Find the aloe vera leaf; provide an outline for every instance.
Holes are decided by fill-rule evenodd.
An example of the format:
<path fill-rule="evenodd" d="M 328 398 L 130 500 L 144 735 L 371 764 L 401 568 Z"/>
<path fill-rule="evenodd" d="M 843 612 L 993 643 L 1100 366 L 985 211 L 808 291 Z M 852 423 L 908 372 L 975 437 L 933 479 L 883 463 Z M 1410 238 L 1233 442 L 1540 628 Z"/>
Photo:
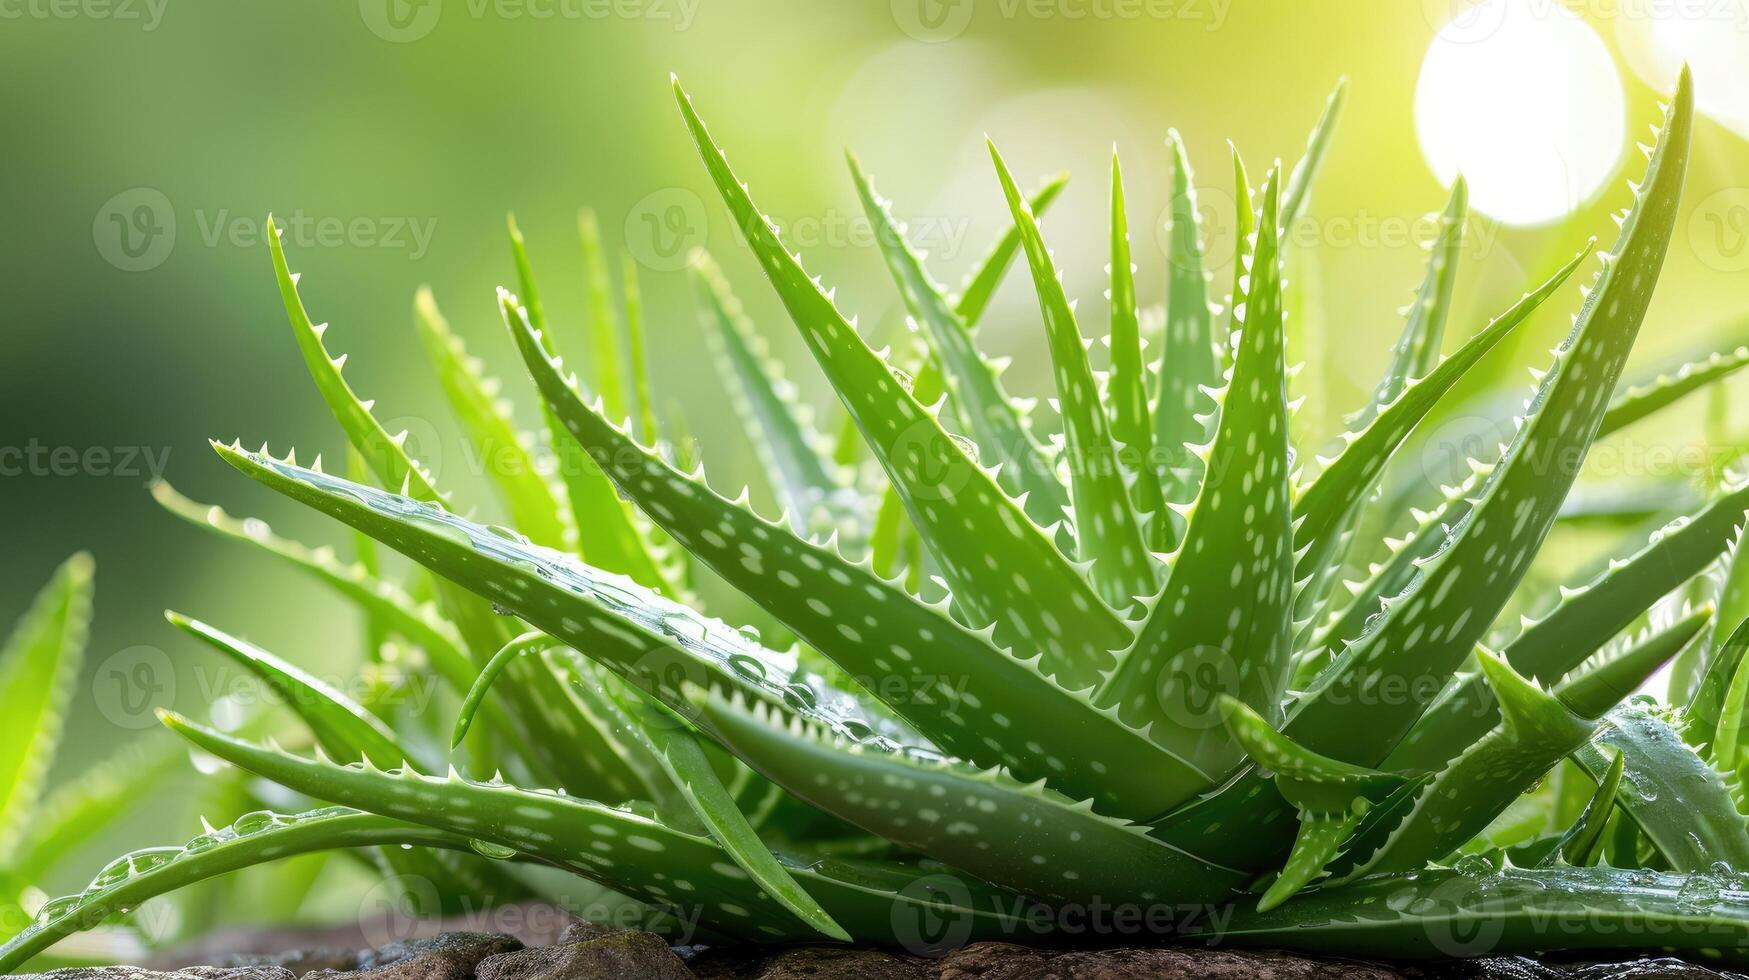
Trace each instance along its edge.
<path fill-rule="evenodd" d="M 419 604 L 397 585 L 369 574 L 362 564 L 346 566 L 327 548 L 312 549 L 276 535 L 268 524 L 258 519 L 237 519 L 216 505 L 202 505 L 179 494 L 169 483 L 161 481 L 150 487 L 154 499 L 172 514 L 223 537 L 256 547 L 302 570 L 356 605 L 387 629 L 402 636 L 425 652 L 435 670 L 458 692 L 466 691 L 475 671 L 454 625 L 443 618 L 431 604 Z"/>
<path fill-rule="evenodd" d="M 1318 122 L 1309 136 L 1305 152 L 1295 165 L 1284 187 L 1281 212 L 1283 228 L 1290 228 L 1301 214 L 1309 198 L 1310 189 L 1324 161 L 1331 138 L 1345 102 L 1347 82 L 1345 77 L 1339 79 L 1329 95 Z"/>
<path fill-rule="evenodd" d="M 809 713 L 824 725 L 877 738 L 910 736 L 909 729 L 895 731 L 885 718 L 869 712 L 851 695 L 837 691 L 781 655 L 757 645 L 737 631 L 641 587 L 622 576 L 602 572 L 561 553 L 541 549 L 421 503 L 232 447 L 214 446 L 223 459 L 257 481 L 367 533 L 434 571 L 514 611 L 533 625 L 600 662 L 673 707 L 685 711 L 680 682 L 716 683 L 774 701 L 812 696 L 817 704 Z"/>
<path fill-rule="evenodd" d="M 1415 722 L 1426 706 L 1420 698 L 1379 698 L 1380 687 L 1414 689 L 1424 678 L 1441 687 L 1470 651 L 1531 564 L 1597 430 L 1608 398 L 1643 318 L 1671 233 L 1687 158 L 1693 97 L 1688 74 L 1684 71 L 1643 184 L 1576 322 L 1527 411 L 1527 418 L 1504 457 L 1479 490 L 1479 500 L 1444 548 L 1421 564 L 1418 582 L 1384 613 L 1379 626 L 1351 646 L 1300 703 L 1288 727 L 1298 741 L 1324 753 L 1364 764 L 1377 763 Z M 1460 601 L 1447 601 L 1461 583 Z"/>
<path fill-rule="evenodd" d="M 522 634 L 504 645 L 488 660 L 466 692 L 453 727 L 450 745 L 452 749 L 460 746 L 466 737 L 493 684 L 514 659 L 526 654 L 538 652 L 553 641 L 545 634 L 537 631 Z M 388 762 L 378 762 L 379 767 L 393 767 L 395 759 Z"/>
<path fill-rule="evenodd" d="M 1505 660 L 1485 651 L 1477 651 L 1481 669 L 1501 708 L 1502 724 L 1466 749 L 1433 779 L 1417 799 L 1415 805 L 1379 849 L 1363 862 L 1359 874 L 1410 870 L 1447 855 L 1486 826 L 1531 783 L 1591 738 L 1597 727 L 1531 681 L 1514 672 Z"/>
<path fill-rule="evenodd" d="M 195 619 L 169 611 L 165 618 L 173 625 L 207 644 L 261 680 L 310 728 L 323 748 L 336 758 L 348 761 L 364 756 L 380 767 L 395 767 L 420 756 L 399 743 L 395 734 L 386 724 L 327 683 L 262 648 Z"/>
<path fill-rule="evenodd" d="M 1025 499 L 1027 512 L 1040 526 L 1062 521 L 1069 498 L 1032 436 L 1013 399 L 1004 391 L 999 380 L 1000 367 L 982 356 L 973 343 L 969 327 L 952 308 L 941 286 L 933 280 L 923 263 L 924 258 L 910 242 L 891 211 L 892 203 L 881 197 L 853 154 L 847 157 L 862 205 L 873 227 L 885 262 L 913 320 L 923 328 L 957 410 L 978 448 L 980 466 L 998 466 L 997 483 L 1012 497 Z"/>
<path fill-rule="evenodd" d="M 267 237 L 283 303 L 304 362 L 326 404 L 353 445 L 385 487 L 402 487 L 408 497 L 447 504 L 447 497 L 436 488 L 432 475 L 405 451 L 406 432 L 391 436 L 370 412 L 374 404 L 359 398 L 341 374 L 347 356 L 331 357 L 323 343 L 328 324 L 312 324 L 298 292 L 299 275 L 289 271 L 280 234 L 270 216 Z"/>
<path fill-rule="evenodd" d="M 1047 678 L 1037 652 L 1024 660 L 999 646 L 991 630 L 966 630 L 937 606 L 919 603 L 899 584 L 881 578 L 869 563 L 847 562 L 833 547 L 810 543 L 713 492 L 700 478 L 684 476 L 629 441 L 625 434 L 583 403 L 542 353 L 525 319 L 511 311 L 512 332 L 547 403 L 579 439 L 615 467 L 614 478 L 688 550 L 853 677 L 877 679 L 869 689 L 941 747 L 986 766 L 1007 766 L 1028 776 L 1068 780 L 1064 788 L 1109 800 L 1119 813 L 1148 812 L 1147 806 L 1171 804 L 1206 785 L 1210 776 L 1181 761 L 1112 714 L 1093 711 L 1084 693 L 1069 693 Z M 1027 739 L 993 739 L 988 724 L 1006 727 L 1040 716 L 1075 720 L 1031 732 Z"/>
<path fill-rule="evenodd" d="M 186 753 L 171 739 L 144 739 L 128 745 L 46 793 L 5 864 L 6 871 L 24 882 L 39 882 L 73 852 L 95 838 L 164 784 L 165 780 L 186 763 Z"/>
<path fill-rule="evenodd" d="M 1296 500 L 1296 544 L 1305 551 L 1297 563 L 1303 575 L 1328 560 L 1337 538 L 1353 523 L 1353 508 L 1359 506 L 1397 450 L 1414 429 L 1468 371 L 1527 318 L 1569 278 L 1590 251 L 1589 245 L 1548 279 L 1494 319 L 1454 353 L 1414 379 L 1404 376 L 1389 399 L 1377 403 L 1377 411 L 1364 426 L 1344 433 L 1342 448 Z"/>
<path fill-rule="evenodd" d="M 1355 799 L 1383 790 L 1390 791 L 1403 784 L 1405 777 L 1356 766 L 1316 754 L 1284 737 L 1252 708 L 1228 694 L 1220 697 L 1225 722 L 1248 756 L 1262 768 L 1269 771 L 1284 798 L 1304 812 L 1328 814 L 1349 812 Z"/>
<path fill-rule="evenodd" d="M 578 552 L 584 560 L 603 570 L 625 575 L 644 586 L 673 596 L 682 593 L 670 570 L 664 567 L 638 518 L 630 513 L 599 464 L 549 412 L 548 425 L 578 532 Z"/>
<path fill-rule="evenodd" d="M 1110 328 L 1107 338 L 1112 358 L 1106 397 L 1111 407 L 1110 430 L 1122 469 L 1131 484 L 1131 496 L 1137 513 L 1144 519 L 1148 549 L 1163 553 L 1172 547 L 1172 520 L 1163 512 L 1164 498 L 1155 457 L 1135 284 L 1120 163 L 1114 147 L 1111 177 L 1111 235 L 1109 277 Z"/>
<path fill-rule="evenodd" d="M 742 909 L 743 928 L 783 922 L 787 915 L 737 868 L 733 875 L 716 868 L 724 855 L 712 842 L 681 833 L 636 812 L 557 793 L 531 791 L 504 784 L 337 765 L 239 741 L 165 711 L 164 724 L 196 746 L 236 766 L 315 797 L 438 828 L 490 845 L 482 850 L 508 858 L 520 853 L 569 869 L 638 898 L 657 903 L 673 900 L 699 904 L 707 920 L 723 920 L 722 905 Z M 690 881 L 694 889 L 680 889 L 679 881 Z"/>
<path fill-rule="evenodd" d="M 955 313 L 968 330 L 978 323 L 1020 249 L 1020 234 L 1017 228 L 1010 226 L 992 246 L 963 284 L 953 305 Z M 1060 195 L 1069 178 L 1068 173 L 1061 173 L 1049 179 L 1030 197 L 1029 202 L 1035 216 L 1041 216 Z"/>
<path fill-rule="evenodd" d="M 619 321 L 614 309 L 613 293 L 596 215 L 591 209 L 581 209 L 578 216 L 578 225 L 584 282 L 589 313 L 590 356 L 584 359 L 585 383 L 601 399 L 610 417 L 625 418 L 625 396 L 620 374 Z"/>
<path fill-rule="evenodd" d="M 1099 898 L 1115 902 L 1199 902 L 1220 899 L 1244 881 L 1245 873 L 1209 864 L 1146 836 L 1145 827 L 1095 813 L 1092 802 L 1077 803 L 1050 790 L 1046 781 L 1023 783 L 998 770 L 983 770 L 931 753 L 894 752 L 848 745 L 768 705 L 697 692 L 693 699 L 708 728 L 749 765 L 801 798 L 879 836 L 928 855 L 998 885 L 1043 898 L 1079 903 Z M 1008 841 L 1003 849 L 975 846 L 979 842 Z"/>
<path fill-rule="evenodd" d="M 1726 549 L 1749 504 L 1748 485 L 1719 498 L 1694 517 L 1667 525 L 1644 548 L 1626 560 L 1612 561 L 1607 571 L 1583 588 L 1562 590 L 1562 603 L 1536 622 L 1529 624 L 1503 651 L 1515 669 L 1550 684 L 1590 656 L 1660 598 L 1700 572 Z M 1391 765 L 1406 768 L 1434 768 L 1457 746 L 1466 745 L 1493 721 L 1487 690 L 1474 676 L 1441 697 L 1390 753 Z"/>
<path fill-rule="evenodd" d="M 1626 756 L 1619 751 L 1610 755 L 1609 769 L 1598 782 L 1597 789 L 1576 824 L 1572 836 L 1561 843 L 1559 854 L 1567 863 L 1577 866 L 1595 864 L 1603 855 L 1604 831 L 1610 817 L 1615 812 L 1619 789 L 1623 778 Z"/>
<path fill-rule="evenodd" d="M 1034 217 L 994 143 L 987 143 L 989 151 L 1028 261 L 1051 355 L 1069 465 L 1078 559 L 1091 562 L 1086 574 L 1106 603 L 1119 610 L 1129 609 L 1137 598 L 1154 594 L 1158 587 L 1154 562 L 1143 538 L 1142 524 L 1132 504 L 1109 425 L 1088 360 L 1086 345 L 1057 269 Z"/>
<path fill-rule="evenodd" d="M 1573 671 L 1556 686 L 1556 695 L 1570 708 L 1584 717 L 1600 717 L 1624 701 L 1702 632 L 1711 618 L 1711 608 L 1703 608 L 1661 629 L 1648 630 L 1645 636 L 1619 653 L 1604 657 L 1600 663 L 1588 663 Z"/>
<path fill-rule="evenodd" d="M 1711 878 L 1600 867 L 1508 868 L 1491 873 L 1438 869 L 1375 876 L 1358 882 L 1304 893 L 1294 901 L 1267 912 L 1240 908 L 1217 930 L 1203 926 L 1209 940 L 1241 947 L 1291 946 L 1314 952 L 1409 959 L 1434 959 L 1593 950 L 1683 949 L 1702 954 L 1739 948 L 1749 937 L 1749 902 L 1742 897 L 1749 880 L 1736 875 Z"/>
<path fill-rule="evenodd" d="M 1099 703 L 1113 705 L 1134 725 L 1152 724 L 1187 743 L 1186 758 L 1220 769 L 1237 761 L 1237 746 L 1218 724 L 1204 724 L 1192 700 L 1230 691 L 1272 721 L 1279 717 L 1279 699 L 1291 661 L 1290 628 L 1293 540 L 1277 228 L 1278 174 L 1272 173 L 1265 191 L 1239 351 L 1221 401 L 1220 419 L 1207 455 L 1207 476 L 1196 501 L 1187 508 L 1188 526 L 1178 551 L 1170 558 L 1166 589 L 1153 599 L 1137 637 L 1099 693 Z"/>
<path fill-rule="evenodd" d="M 1246 278 L 1249 274 L 1249 262 L 1253 252 L 1258 212 L 1246 168 L 1236 146 L 1229 141 L 1233 172 L 1235 207 L 1235 239 L 1232 278 L 1225 311 L 1225 322 L 1228 335 L 1238 326 L 1246 292 Z M 1217 338 L 1216 346 L 1220 364 L 1230 367 L 1233 353 L 1230 335 Z"/>
<path fill-rule="evenodd" d="M 486 472 L 507 508 L 512 524 L 536 542 L 553 548 L 569 548 L 575 532 L 568 524 L 569 512 L 559 492 L 546 479 L 528 437 L 517 429 L 509 402 L 500 397 L 500 381 L 485 375 L 482 362 L 468 353 L 460 337 L 452 331 L 429 289 L 421 288 L 415 299 L 415 319 L 422 344 L 454 413 L 485 464 Z"/>
<path fill-rule="evenodd" d="M 1447 204 L 1438 219 L 1436 237 L 1431 244 L 1428 265 L 1415 299 L 1405 308 L 1406 322 L 1398 341 L 1393 345 L 1391 359 L 1369 402 L 1356 417 L 1357 424 L 1369 421 L 1386 406 L 1397 399 L 1411 379 L 1425 376 L 1438 361 L 1445 323 L 1449 312 L 1468 208 L 1467 184 L 1460 175 L 1453 182 Z"/>
<path fill-rule="evenodd" d="M 1301 812 L 1298 832 L 1290 855 L 1257 904 L 1259 911 L 1266 911 L 1287 901 L 1319 877 L 1338 855 L 1364 818 L 1364 809 L 1331 813 Z"/>
<path fill-rule="evenodd" d="M 709 173 L 808 345 L 907 504 L 915 526 L 939 560 L 956 602 L 974 620 L 997 623 L 997 641 L 1044 651 L 1046 672 L 1071 689 L 1087 686 L 1115 662 L 1110 652 L 1128 642 L 1129 630 L 1056 547 L 1049 534 L 1030 519 L 909 394 L 782 243 L 771 222 L 760 213 L 676 81 L 675 95 Z"/>
<path fill-rule="evenodd" d="M 166 724 L 201 748 L 233 764 L 310 795 L 357 800 L 376 812 L 447 831 L 443 838 L 483 841 L 492 850 L 525 854 L 658 906 L 677 907 L 712 928 L 765 940 L 806 940 L 814 937 L 728 858 L 713 840 L 677 831 L 637 812 L 551 792 L 526 790 L 503 784 L 342 767 L 252 745 L 166 713 Z M 835 861 L 788 869 L 850 933 L 877 941 L 893 941 L 907 911 L 930 908 L 972 924 L 974 934 L 987 935 L 1014 926 L 1000 905 L 1015 898 L 972 883 L 959 883 L 966 904 L 953 894 L 932 894 L 928 886 L 934 876 L 875 863 Z"/>
<path fill-rule="evenodd" d="M 1685 363 L 1672 372 L 1660 374 L 1619 387 L 1605 415 L 1605 423 L 1612 431 L 1639 421 L 1691 393 L 1730 376 L 1749 364 L 1749 346 L 1738 346 L 1731 350 L 1714 352 L 1703 359 Z"/>
<path fill-rule="evenodd" d="M 8 863 L 38 804 L 52 757 L 64 731 L 65 719 L 84 656 L 91 617 L 94 565 L 91 555 L 81 552 L 65 560 L 37 595 L 0 648 L 0 867 Z"/>
<path fill-rule="evenodd" d="M 1687 704 L 1683 708 L 1682 734 L 1685 741 L 1698 750 L 1714 741 L 1727 692 L 1749 647 L 1749 618 L 1740 621 L 1724 641 L 1713 650 L 1702 676 Z"/>
<path fill-rule="evenodd" d="M 1624 786 L 1617 799 L 1639 831 L 1649 838 L 1672 868 L 1681 871 L 1702 871 L 1722 861 L 1734 868 L 1749 868 L 1749 829 L 1734 803 L 1730 782 L 1696 753 L 1666 721 L 1646 706 L 1630 702 L 1610 713 L 1596 742 L 1576 753 L 1575 758 L 1593 779 L 1603 779 L 1612 761 L 1602 753 L 1605 746 L 1625 757 Z"/>
<path fill-rule="evenodd" d="M 1200 243 L 1200 219 L 1192 173 L 1179 132 L 1170 129 L 1167 141 L 1174 159 L 1167 245 L 1168 279 L 1165 337 L 1157 367 L 1157 393 L 1154 407 L 1153 438 L 1168 463 L 1161 473 L 1163 491 L 1169 500 L 1187 500 L 1194 492 L 1194 483 L 1179 471 L 1200 464 L 1188 447 L 1204 444 L 1208 435 L 1207 419 L 1217 407 L 1206 392 L 1220 388 L 1222 369 L 1214 332 L 1214 311 L 1209 296 L 1210 277 Z M 1235 152 L 1235 171 L 1241 169 Z"/>
<path fill-rule="evenodd" d="M 831 457 L 813 426 L 806 406 L 799 403 L 777 360 L 771 357 L 714 261 L 703 251 L 696 252 L 692 265 L 701 322 L 719 355 L 718 362 L 744 427 L 777 496 L 797 533 L 806 533 L 817 510 L 827 525 L 846 529 L 861 522 L 861 504 L 842 469 Z"/>
<path fill-rule="evenodd" d="M 715 769 L 701 742 L 678 718 L 657 705 L 623 703 L 622 708 L 629 716 L 634 712 L 661 716 L 649 724 L 632 724 L 628 731 L 658 758 L 666 774 L 681 791 L 691 809 L 718 844 L 761 888 L 820 934 L 848 943 L 852 938 L 795 879 L 762 840 Z"/>
<path fill-rule="evenodd" d="M 403 845 L 467 848 L 466 840 L 434 829 L 340 807 L 331 807 L 294 815 L 281 815 L 263 811 L 245 815 L 231 826 L 205 833 L 181 847 L 150 848 L 126 855 L 107 866 L 82 893 L 49 901 L 29 927 L 0 946 L 0 972 L 12 972 L 65 937 L 99 926 L 113 915 L 138 907 L 146 900 L 241 869 L 315 851 L 381 845 Z"/>
<path fill-rule="evenodd" d="M 654 786 L 646 777 L 649 773 L 635 764 L 623 744 L 626 734 L 619 718 L 603 718 L 591 699 L 590 703 L 574 704 L 564 749 L 578 764 L 592 771 L 588 784 L 597 794 L 610 799 L 658 798 L 665 785 L 658 780 Z M 477 714 L 486 703 L 486 695 L 503 672 L 519 657 L 530 654 L 538 655 L 556 642 L 544 633 L 536 631 L 522 634 L 502 646 L 486 664 L 464 698 L 452 731 L 451 748 L 459 747 L 468 733 Z M 575 694 L 579 685 L 566 684 L 563 689 L 566 695 Z M 552 675 L 563 677 L 557 670 L 548 670 Z"/>
<path fill-rule="evenodd" d="M 631 416 L 635 424 L 634 432 L 640 440 L 653 445 L 658 439 L 658 426 L 654 411 L 646 349 L 646 329 L 643 311 L 644 307 L 637 262 L 629 253 L 622 253 L 622 276 L 624 296 L 626 335 L 626 367 L 631 383 Z"/>
<path fill-rule="evenodd" d="M 1739 664 L 1726 691 L 1712 742 L 1708 750 L 1709 757 L 1715 767 L 1725 771 L 1735 771 L 1738 767 L 1739 745 L 1746 697 L 1749 693 L 1749 671 L 1744 668 L 1743 663 L 1749 663 L 1747 659 Z"/>
<path fill-rule="evenodd" d="M 543 304 L 541 300 L 526 247 L 526 242 L 513 213 L 506 215 L 506 224 L 518 285 L 518 290 L 530 311 L 531 319 L 541 324 L 544 330 L 547 323 Z"/>

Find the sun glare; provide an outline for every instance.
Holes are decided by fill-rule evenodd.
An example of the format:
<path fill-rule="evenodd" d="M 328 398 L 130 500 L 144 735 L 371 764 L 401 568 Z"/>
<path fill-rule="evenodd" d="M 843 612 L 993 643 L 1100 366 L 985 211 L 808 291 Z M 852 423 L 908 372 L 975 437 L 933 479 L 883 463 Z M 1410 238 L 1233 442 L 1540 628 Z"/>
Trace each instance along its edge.
<path fill-rule="evenodd" d="M 1509 225 L 1536 225 L 1559 219 L 1598 192 L 1616 168 L 1624 143 L 1624 102 L 1621 81 L 1605 44 L 1588 25 L 1558 4 L 1531 0 L 1486 0 L 1459 10 L 1439 31 L 1426 55 L 1417 86 L 1414 111 L 1419 146 L 1436 176 L 1447 185 L 1461 172 L 1469 183 L 1472 208 Z"/>

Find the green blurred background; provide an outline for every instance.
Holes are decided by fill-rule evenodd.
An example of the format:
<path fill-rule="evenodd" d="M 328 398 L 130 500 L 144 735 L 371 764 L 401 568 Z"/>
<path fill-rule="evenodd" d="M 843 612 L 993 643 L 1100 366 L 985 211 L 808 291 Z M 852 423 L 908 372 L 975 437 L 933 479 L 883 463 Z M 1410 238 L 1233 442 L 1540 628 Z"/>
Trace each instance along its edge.
<path fill-rule="evenodd" d="M 1123 154 L 1143 303 L 1159 303 L 1166 279 L 1159 226 L 1171 174 L 1163 138 L 1175 126 L 1186 140 L 1220 248 L 1231 248 L 1226 139 L 1244 150 L 1256 180 L 1274 158 L 1295 161 L 1337 78 L 1349 78 L 1347 109 L 1313 198 L 1299 275 L 1309 279 L 1300 343 L 1304 449 L 1324 441 L 1381 370 L 1425 256 L 1412 234 L 1446 194 L 1418 147 L 1413 97 L 1424 53 L 1448 13 L 1443 2 L 1186 0 L 1171 4 L 763 0 L 454 0 L 272 3 L 250 0 L 0 0 L 0 129 L 9 145 L 3 185 L 0 446 L 110 450 L 65 476 L 48 466 L 0 476 L 0 621 L 11 621 L 57 561 L 80 547 L 97 555 L 99 613 L 61 774 L 142 733 L 115 718 L 117 669 L 157 655 L 173 665 L 149 700 L 202 712 L 212 659 L 161 621 L 166 606 L 200 616 L 308 665 L 351 663 L 360 635 L 352 615 L 285 568 L 194 530 L 158 509 L 143 489 L 156 463 L 185 494 L 272 519 L 277 529 L 312 542 L 346 540 L 231 473 L 205 446 L 211 435 L 340 459 L 344 444 L 302 368 L 276 294 L 260 229 L 270 210 L 290 226 L 286 246 L 315 319 L 332 321 L 331 348 L 349 353 L 348 376 L 454 489 L 490 516 L 495 508 L 457 440 L 412 328 L 413 290 L 429 283 L 457 329 L 528 408 L 528 385 L 494 311 L 492 288 L 513 279 L 503 222 L 514 211 L 528 239 L 551 318 L 574 326 L 584 314 L 575 221 L 580 205 L 596 209 L 608 244 L 640 260 L 655 386 L 664 414 L 683 413 L 719 490 L 734 491 L 757 474 L 702 343 L 679 258 L 693 245 L 711 248 L 830 430 L 837 410 L 707 183 L 674 108 L 667 75 L 678 73 L 752 189 L 870 334 L 898 338 L 901 314 L 843 165 L 849 146 L 926 241 L 937 278 L 956 284 L 1006 223 L 982 139 L 990 134 L 1025 181 L 1068 169 L 1074 178 L 1044 224 L 1090 334 L 1103 323 L 1108 152 Z M 1634 364 L 1709 342 L 1749 304 L 1741 236 L 1749 233 L 1749 143 L 1710 120 L 1699 128 L 1681 224 Z M 1447 337 L 1449 350 L 1595 234 L 1606 243 L 1641 159 L 1625 142 L 1613 178 L 1569 217 L 1537 228 L 1512 228 L 1475 216 Z M 1015 271 L 980 336 L 991 353 L 1014 355 L 1011 390 L 1048 397 L 1043 335 L 1024 270 Z M 1522 381 L 1579 306 L 1573 288 L 1488 364 L 1493 380 Z M 1627 63 L 1609 5 L 1581 11 L 1617 60 L 1631 140 L 1657 119 L 1656 94 Z M 1670 449 L 1707 407 L 1701 400 L 1626 438 Z M 189 829 L 167 808 L 128 827 L 132 844 L 183 838 Z"/>

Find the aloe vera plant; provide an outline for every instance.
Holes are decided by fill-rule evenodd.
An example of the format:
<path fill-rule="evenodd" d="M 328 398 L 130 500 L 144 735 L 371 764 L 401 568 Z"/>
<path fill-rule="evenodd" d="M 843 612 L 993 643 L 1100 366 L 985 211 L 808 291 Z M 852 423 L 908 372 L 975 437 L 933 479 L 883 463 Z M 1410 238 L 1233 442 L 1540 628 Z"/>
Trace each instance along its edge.
<path fill-rule="evenodd" d="M 581 220 L 588 317 L 571 319 L 538 302 L 529 245 L 511 224 L 516 287 L 496 303 L 539 397 L 543 436 L 530 435 L 426 290 L 416 300 L 418 332 L 467 437 L 515 456 L 491 481 L 514 528 L 473 520 L 342 375 L 341 332 L 313 322 L 278 235 L 269 236 L 273 268 L 304 361 L 351 447 L 345 470 L 216 441 L 218 456 L 254 481 L 349 526 L 362 546 L 354 565 L 156 487 L 172 513 L 311 574 L 366 614 L 372 661 L 391 646 L 443 678 L 447 711 L 394 717 L 317 680 L 271 652 L 180 614 L 170 620 L 287 696 L 302 727 L 269 744 L 164 711 L 163 723 L 205 754 L 326 805 L 300 814 L 249 813 L 184 845 L 125 856 L 0 946 L 0 967 L 15 968 L 62 938 L 196 881 L 299 853 L 380 847 L 380 871 L 492 900 L 554 887 L 522 872 L 538 866 L 604 885 L 717 937 L 769 942 L 821 938 L 930 947 L 916 923 L 949 921 L 952 939 L 1017 937 L 1066 910 L 1130 904 L 1173 911 L 1147 921 L 1160 936 L 1411 957 L 1656 946 L 1730 953 L 1749 941 L 1749 825 L 1740 809 L 1748 631 L 1709 621 L 1749 505 L 1749 488 L 1732 485 L 1546 603 L 1514 629 L 1532 568 L 1593 442 L 1736 370 L 1741 350 L 1650 385 L 1620 381 L 1669 244 L 1688 153 L 1693 100 L 1685 72 L 1567 337 L 1540 366 L 1514 437 L 1390 546 L 1360 534 L 1412 435 L 1477 363 L 1557 295 L 1587 256 L 1562 264 L 1443 359 L 1466 201 L 1455 187 L 1426 275 L 1385 374 L 1326 457 L 1296 454 L 1284 226 L 1303 211 L 1342 101 L 1338 92 L 1290 179 L 1277 166 L 1254 188 L 1235 153 L 1238 237 L 1230 292 L 1206 273 L 1186 155 L 1174 133 L 1167 329 L 1146 336 L 1119 165 L 1111 175 L 1110 373 L 1099 372 L 1040 219 L 1062 179 L 1027 197 L 993 144 L 989 153 L 1013 225 L 958 292 L 942 286 L 855 158 L 851 176 L 921 343 L 877 351 L 764 215 L 677 81 L 679 111 L 723 202 L 844 410 L 854 442 L 823 439 L 716 265 L 702 253 L 692 263 L 701 321 L 783 515 L 722 494 L 682 452 L 678 421 L 651 405 L 637 276 L 625 276 L 620 306 L 592 216 Z M 1015 263 L 1032 279 L 1053 371 L 1056 423 L 1036 420 L 975 342 L 996 285 Z M 1682 702 L 1657 705 L 1634 692 L 1684 650 L 1700 669 Z M 26 765 L 0 791 L 0 845 L 37 771 Z M 757 613 L 700 599 L 705 574 L 741 593 Z M 377 543 L 412 559 L 406 576 L 384 568 Z M 1328 569 L 1371 568 L 1348 584 Z"/>

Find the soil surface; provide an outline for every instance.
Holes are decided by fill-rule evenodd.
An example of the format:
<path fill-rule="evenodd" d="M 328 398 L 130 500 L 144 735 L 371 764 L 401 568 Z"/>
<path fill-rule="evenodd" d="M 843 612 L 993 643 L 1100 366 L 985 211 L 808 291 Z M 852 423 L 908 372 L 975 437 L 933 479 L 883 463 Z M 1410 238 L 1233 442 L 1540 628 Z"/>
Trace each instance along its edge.
<path fill-rule="evenodd" d="M 934 960 L 886 950 L 830 946 L 708 948 L 697 946 L 675 948 L 653 933 L 593 925 L 550 909 L 544 914 L 526 914 L 505 925 L 510 934 L 445 929 L 455 923 L 419 923 L 405 939 L 375 945 L 370 940 L 382 930 L 373 922 L 332 930 L 229 930 L 157 956 L 142 966 L 63 969 L 32 976 L 50 980 L 744 980 L 1206 980 L 1661 980 L 1708 980 L 1745 977 L 1663 957 L 1613 963 L 1546 963 L 1518 957 L 1437 964 L 1396 964 L 1307 957 L 1285 952 L 1186 947 L 1061 950 L 979 942 Z"/>

